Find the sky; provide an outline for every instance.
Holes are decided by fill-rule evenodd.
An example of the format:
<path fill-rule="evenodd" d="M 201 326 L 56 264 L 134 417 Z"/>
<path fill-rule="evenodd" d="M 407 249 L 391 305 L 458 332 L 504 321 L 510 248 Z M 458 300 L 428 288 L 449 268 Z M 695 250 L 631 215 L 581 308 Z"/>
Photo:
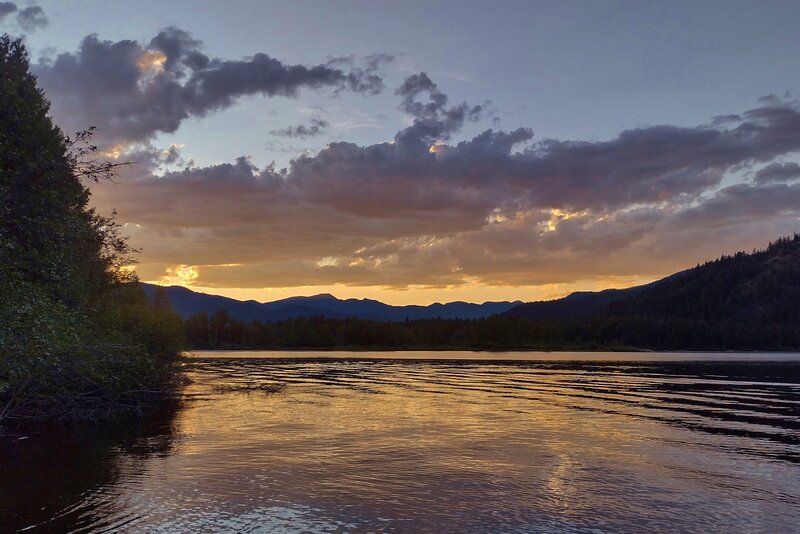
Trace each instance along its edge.
<path fill-rule="evenodd" d="M 783 2 L 537 2 L 245 2 L 63 1 L 0 3 L 0 30 L 24 37 L 55 122 L 68 134 L 94 125 L 102 158 L 129 163 L 114 182 L 92 185 L 93 203 L 102 214 L 115 210 L 132 245 L 140 249 L 136 271 L 143 280 L 258 301 L 321 293 L 382 300 L 391 304 L 556 298 L 571 292 L 641 284 L 725 254 L 764 247 L 770 240 L 800 231 L 800 64 L 800 2 Z"/>

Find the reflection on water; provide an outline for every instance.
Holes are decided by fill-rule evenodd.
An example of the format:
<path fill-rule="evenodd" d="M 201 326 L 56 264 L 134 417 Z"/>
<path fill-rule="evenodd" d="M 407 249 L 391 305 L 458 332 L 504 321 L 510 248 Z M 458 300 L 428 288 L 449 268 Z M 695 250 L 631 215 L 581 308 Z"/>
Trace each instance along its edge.
<path fill-rule="evenodd" d="M 458 361 L 443 359 L 426 361 L 373 359 L 317 360 L 233 358 L 214 353 L 194 360 L 187 371 L 191 381 L 182 408 L 136 425 L 103 429 L 47 429 L 24 440 L 0 440 L 0 530 L 107 532 L 485 532 L 796 532 L 800 519 L 800 367 L 796 356 L 781 362 L 657 361 L 607 361 Z"/>

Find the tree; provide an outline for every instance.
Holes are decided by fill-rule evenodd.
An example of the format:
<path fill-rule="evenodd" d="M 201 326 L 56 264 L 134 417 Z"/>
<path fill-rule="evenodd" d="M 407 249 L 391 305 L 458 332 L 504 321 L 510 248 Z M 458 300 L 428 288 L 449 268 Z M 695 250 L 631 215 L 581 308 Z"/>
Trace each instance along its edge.
<path fill-rule="evenodd" d="M 106 409 L 125 392 L 145 385 L 152 386 L 165 377 L 165 362 L 176 357 L 179 322 L 161 302 L 151 307 L 134 277 L 121 268 L 130 261 L 131 250 L 115 219 L 101 216 L 89 207 L 90 192 L 85 183 L 110 178 L 118 165 L 91 158 L 98 148 L 90 144 L 93 128 L 67 138 L 48 117 L 49 105 L 29 69 L 28 57 L 22 41 L 3 36 L 0 40 L 0 296 L 0 400 L 5 400 L 5 409 L 0 403 L 0 420 L 24 405 L 34 414 L 80 414 L 78 399 L 86 400 L 87 391 L 97 391 L 102 398 L 94 403 Z"/>

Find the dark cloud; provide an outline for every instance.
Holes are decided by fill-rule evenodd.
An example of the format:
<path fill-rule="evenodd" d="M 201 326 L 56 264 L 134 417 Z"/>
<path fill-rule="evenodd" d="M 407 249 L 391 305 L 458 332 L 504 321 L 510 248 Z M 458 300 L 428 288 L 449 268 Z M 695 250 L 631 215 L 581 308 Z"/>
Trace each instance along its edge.
<path fill-rule="evenodd" d="M 329 126 L 329 122 L 320 118 L 312 118 L 308 125 L 289 126 L 285 128 L 274 130 L 270 132 L 273 135 L 284 137 L 298 138 L 303 139 L 317 136 L 323 133 L 325 129 Z"/>
<path fill-rule="evenodd" d="M 299 156 L 284 170 L 256 168 L 244 157 L 234 163 L 151 176 L 146 172 L 128 176 L 118 190 L 98 189 L 100 203 L 116 206 L 124 220 L 140 225 L 132 237 L 146 252 L 142 273 L 155 273 L 175 264 L 200 265 L 198 283 L 223 287 L 258 287 L 341 283 L 401 287 L 412 285 L 446 286 L 476 283 L 521 285 L 572 282 L 616 276 L 660 276 L 725 252 L 758 246 L 775 236 L 796 231 L 800 214 L 800 185 L 765 181 L 720 188 L 725 175 L 800 151 L 800 111 L 796 102 L 768 100 L 748 111 L 697 127 L 654 126 L 624 131 L 612 140 L 594 142 L 543 140 L 534 143 L 532 130 L 485 131 L 465 141 L 441 143 L 442 131 L 454 136 L 469 114 L 448 124 L 448 98 L 425 74 L 407 78 L 400 90 L 401 107 L 414 117 L 414 123 L 389 142 L 364 146 L 343 142 L 331 143 L 316 154 Z M 408 131 L 423 122 L 432 123 L 437 135 Z"/>
<path fill-rule="evenodd" d="M 187 31 L 174 27 L 168 27 L 158 33 L 149 43 L 149 48 L 163 52 L 167 58 L 164 64 L 165 70 L 175 73 L 176 76 L 181 77 L 186 73 L 180 67 L 185 67 L 191 71 L 199 70 L 207 67 L 211 61 L 209 57 L 202 53 L 200 49 L 202 42 L 194 38 Z"/>
<path fill-rule="evenodd" d="M 295 97 L 300 90 L 329 88 L 335 91 L 349 90 L 368 95 L 380 92 L 384 86 L 379 75 L 364 69 L 343 69 L 323 64 L 311 66 L 286 64 L 261 52 L 242 60 L 226 60 L 207 56 L 201 49 L 201 42 L 179 28 L 164 29 L 146 45 L 131 40 L 105 41 L 93 35 L 85 37 L 76 53 L 61 53 L 52 61 L 42 60 L 33 68 L 46 94 L 51 101 L 57 122 L 68 131 L 95 125 L 107 144 L 148 141 L 157 132 L 174 132 L 188 117 L 201 117 L 209 113 L 229 107 L 240 97 L 258 94 L 273 96 Z"/>
<path fill-rule="evenodd" d="M 177 145 L 173 144 L 166 150 L 162 151 L 161 155 L 163 160 L 163 163 L 167 165 L 181 165 L 186 164 L 181 155 L 181 147 Z"/>
<path fill-rule="evenodd" d="M 16 22 L 22 30 L 29 33 L 48 25 L 49 21 L 45 14 L 44 10 L 39 6 L 31 6 L 20 9 L 14 2 L 0 2 L 0 23 L 13 13 L 17 13 Z"/>
<path fill-rule="evenodd" d="M 47 26 L 49 22 L 42 8 L 38 6 L 31 6 L 20 10 L 17 16 L 17 22 L 22 29 L 29 32 L 32 32 L 39 28 Z"/>
<path fill-rule="evenodd" d="M 396 94 L 401 97 L 400 109 L 413 116 L 414 120 L 413 124 L 396 135 L 395 139 L 402 149 L 413 151 L 425 150 L 431 142 L 448 140 L 455 132 L 459 131 L 467 120 L 475 121 L 481 118 L 484 108 L 479 105 L 470 105 L 465 102 L 448 108 L 448 96 L 439 90 L 437 86 L 425 72 L 408 76 L 397 90 Z M 427 96 L 427 102 L 418 100 L 423 96 Z"/>
<path fill-rule="evenodd" d="M 409 76 L 396 91 L 400 109 L 410 117 L 410 125 L 396 133 L 392 141 L 365 145 L 335 141 L 316 153 L 296 156 L 285 169 L 255 167 L 247 156 L 201 169 L 182 157 L 179 145 L 163 150 L 149 144 L 157 132 L 175 132 L 184 120 L 225 109 L 247 95 L 295 97 L 303 89 L 345 90 L 370 95 L 384 89 L 378 70 L 394 58 L 387 55 L 335 58 L 310 66 L 286 64 L 261 52 L 240 60 L 215 59 L 189 32 L 171 26 L 146 42 L 127 40 L 114 42 L 86 36 L 77 51 L 39 62 L 34 68 L 53 106 L 56 121 L 68 131 L 97 125 L 102 146 L 138 144 L 125 157 L 139 164 L 123 169 L 118 184 L 100 184 L 92 189 L 100 208 L 116 207 L 135 245 L 143 249 L 141 270 L 145 279 L 154 279 L 177 264 L 199 265 L 197 284 L 224 287 L 267 287 L 340 283 L 379 286 L 570 283 L 613 276 L 656 277 L 726 252 L 763 245 L 769 239 L 798 230 L 800 213 L 800 164 L 784 162 L 800 151 L 800 104 L 770 95 L 751 110 L 712 118 L 709 123 L 690 127 L 656 125 L 627 130 L 607 141 L 537 140 L 529 127 L 509 131 L 488 129 L 467 139 L 461 137 L 467 123 L 497 117 L 487 104 L 455 103 L 425 72 Z M 329 124 L 318 116 L 308 123 L 272 131 L 277 136 L 302 138 L 320 134 Z M 755 171 L 753 181 L 731 185 L 723 178 Z M 29 8 L 32 28 L 46 21 L 40 8 Z M 0 18 L 16 12 L 16 4 L 0 3 Z M 172 171 L 156 176 L 156 169 L 166 166 Z"/>
<path fill-rule="evenodd" d="M 393 63 L 396 59 L 394 55 L 385 53 L 375 53 L 369 55 L 364 58 L 367 70 L 375 71 L 384 66 Z"/>
<path fill-rule="evenodd" d="M 741 121 L 742 117 L 736 114 L 730 114 L 728 115 L 724 115 L 716 116 L 712 118 L 712 125 L 717 126 L 733 123 L 737 123 Z"/>
<path fill-rule="evenodd" d="M 0 2 L 0 22 L 6 18 L 9 15 L 16 12 L 18 8 L 15 3 L 9 2 Z"/>
<path fill-rule="evenodd" d="M 116 207 L 136 246 L 143 248 L 142 272 L 147 280 L 178 264 L 199 265 L 198 285 L 259 287 L 340 283 L 383 286 L 566 283 L 612 276 L 659 276 L 725 252 L 759 245 L 776 236 L 796 231 L 800 214 L 800 185 L 787 183 L 797 177 L 797 165 L 774 162 L 800 151 L 800 104 L 770 96 L 748 111 L 718 117 L 695 127 L 658 125 L 626 130 L 613 139 L 591 142 L 535 138 L 530 127 L 508 131 L 489 129 L 467 139 L 457 139 L 467 123 L 490 117 L 485 105 L 454 104 L 425 72 L 407 77 L 395 93 L 412 122 L 389 141 L 364 146 L 334 141 L 315 154 L 297 155 L 286 169 L 257 168 L 244 156 L 232 163 L 200 168 L 184 163 L 177 147 L 164 151 L 146 145 L 155 132 L 174 132 L 183 120 L 230 106 L 239 97 L 250 94 L 293 96 L 303 88 L 347 89 L 367 94 L 383 85 L 372 78 L 370 62 L 358 68 L 355 58 L 337 58 L 313 67 L 286 65 L 261 53 L 239 62 L 209 58 L 191 34 L 169 27 L 144 46 L 134 41 L 110 42 L 87 36 L 77 53 L 61 55 L 36 67 L 57 116 L 97 124 L 109 144 L 143 140 L 146 147 L 135 154 L 140 165 L 127 169 L 118 186 L 101 185 L 94 189 L 99 206 Z M 320 118 L 271 133 L 297 138 L 319 134 L 328 124 Z M 753 183 L 723 188 L 725 176 L 759 167 Z M 159 165 L 187 167 L 158 177 L 152 172 Z"/>
<path fill-rule="evenodd" d="M 775 162 L 768 165 L 758 171 L 755 176 L 755 180 L 759 183 L 780 182 L 785 182 L 800 178 L 800 166 L 797 162 L 779 163 Z"/>

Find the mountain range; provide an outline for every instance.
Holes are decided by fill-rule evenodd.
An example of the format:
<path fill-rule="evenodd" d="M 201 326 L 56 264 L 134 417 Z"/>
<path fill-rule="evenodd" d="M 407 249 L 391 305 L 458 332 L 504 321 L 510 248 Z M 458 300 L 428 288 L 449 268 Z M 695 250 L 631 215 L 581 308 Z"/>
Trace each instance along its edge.
<path fill-rule="evenodd" d="M 611 289 L 595 292 L 577 292 L 560 299 L 526 303 L 518 301 L 486 302 L 482 304 L 455 302 L 445 304 L 394 306 L 370 299 L 339 299 L 329 294 L 288 298 L 271 302 L 239 301 L 231 298 L 200 293 L 178 286 L 164 288 L 174 310 L 185 318 L 203 312 L 211 314 L 222 308 L 233 319 L 246 322 L 273 322 L 300 317 L 324 316 L 328 319 L 354 318 L 387 322 L 424 319 L 483 319 L 494 315 L 517 319 L 540 320 L 632 321 L 679 321 L 696 325 L 726 322 L 767 327 L 794 323 L 800 314 L 800 234 L 789 238 L 781 238 L 763 250 L 747 254 L 742 251 L 644 285 L 623 289 Z M 158 286 L 145 284 L 145 291 L 152 296 Z"/>
<path fill-rule="evenodd" d="M 397 321 L 438 318 L 451 319 L 479 319 L 502 313 L 522 303 L 518 301 L 487 302 L 480 304 L 463 302 L 435 303 L 427 306 L 417 305 L 394 306 L 370 299 L 339 299 L 329 294 L 322 294 L 311 296 L 298 296 L 264 303 L 253 300 L 242 301 L 226 297 L 196 292 L 181 286 L 169 286 L 163 288 L 174 310 L 184 318 L 204 312 L 210 315 L 219 310 L 225 310 L 231 318 L 241 321 L 250 322 L 254 321 L 273 322 L 298 317 L 324 316 L 328 318 L 345 318 L 350 317 L 380 321 Z M 145 291 L 151 298 L 160 286 L 149 284 L 143 284 Z"/>

